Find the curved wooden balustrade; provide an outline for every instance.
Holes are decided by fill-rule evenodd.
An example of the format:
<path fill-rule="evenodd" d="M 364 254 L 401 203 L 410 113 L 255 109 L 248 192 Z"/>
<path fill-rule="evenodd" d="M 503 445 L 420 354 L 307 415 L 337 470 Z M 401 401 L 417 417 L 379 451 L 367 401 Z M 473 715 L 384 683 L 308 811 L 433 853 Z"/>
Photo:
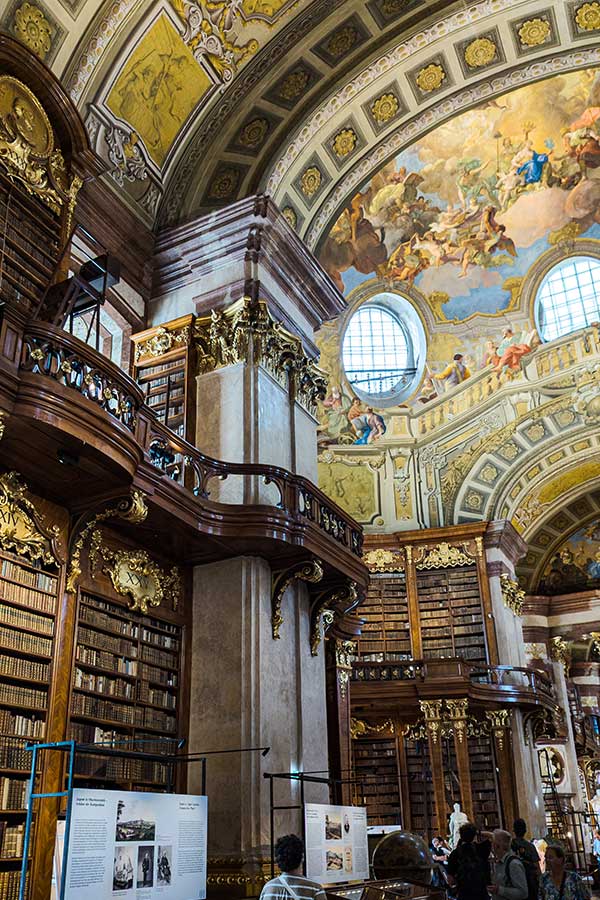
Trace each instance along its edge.
<path fill-rule="evenodd" d="M 459 658 L 449 658 L 437 660 L 399 660 L 387 659 L 371 661 L 360 659 L 353 661 L 351 679 L 354 685 L 352 697 L 362 702 L 368 694 L 367 685 L 376 690 L 379 697 L 384 683 L 409 690 L 410 696 L 456 696 L 457 692 L 474 699 L 529 704 L 556 705 L 556 698 L 553 684 L 544 672 L 523 667 L 476 665 Z"/>

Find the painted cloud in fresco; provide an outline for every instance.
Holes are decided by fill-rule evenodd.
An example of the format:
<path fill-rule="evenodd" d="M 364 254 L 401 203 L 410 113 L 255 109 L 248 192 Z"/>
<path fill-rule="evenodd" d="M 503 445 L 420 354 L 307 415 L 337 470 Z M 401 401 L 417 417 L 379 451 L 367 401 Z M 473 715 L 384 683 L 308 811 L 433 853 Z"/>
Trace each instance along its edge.
<path fill-rule="evenodd" d="M 523 277 L 536 258 L 550 247 L 549 236 L 571 223 L 572 236 L 587 234 L 596 237 L 599 229 L 591 230 L 600 220 L 600 77 L 596 69 L 563 75 L 519 89 L 461 115 L 427 135 L 376 173 L 341 213 L 320 250 L 320 261 L 345 293 L 374 276 L 397 288 L 413 284 L 428 300 L 432 294 L 446 293 L 449 297 L 440 309 L 448 320 L 462 320 L 477 312 L 496 314 L 508 308 L 512 298 L 507 280 Z"/>

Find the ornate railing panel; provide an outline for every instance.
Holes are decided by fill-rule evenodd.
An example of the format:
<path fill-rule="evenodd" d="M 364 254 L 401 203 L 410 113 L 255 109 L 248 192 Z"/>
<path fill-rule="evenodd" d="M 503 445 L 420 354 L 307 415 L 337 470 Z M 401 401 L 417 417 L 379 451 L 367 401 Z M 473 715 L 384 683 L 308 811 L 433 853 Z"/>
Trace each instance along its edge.
<path fill-rule="evenodd" d="M 60 330 L 46 324 L 28 326 L 23 338 L 23 346 L 20 367 L 22 371 L 51 378 L 55 381 L 77 392 L 115 418 L 131 432 L 135 431 L 137 416 L 143 401 L 142 393 L 132 381 L 117 367 L 77 339 Z"/>

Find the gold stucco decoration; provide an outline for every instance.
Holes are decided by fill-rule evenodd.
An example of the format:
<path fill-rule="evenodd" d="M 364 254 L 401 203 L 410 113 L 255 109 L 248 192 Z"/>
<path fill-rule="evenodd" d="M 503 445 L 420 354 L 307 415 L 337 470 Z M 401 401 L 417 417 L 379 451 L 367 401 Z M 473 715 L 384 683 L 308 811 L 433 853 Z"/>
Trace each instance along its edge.
<path fill-rule="evenodd" d="M 387 92 L 378 97 L 371 105 L 371 112 L 375 121 L 378 125 L 382 125 L 389 121 L 398 113 L 399 107 L 399 102 L 397 97 L 391 92 Z"/>
<path fill-rule="evenodd" d="M 242 146 L 249 149 L 256 149 L 262 144 L 266 137 L 269 130 L 269 123 L 267 119 L 261 117 L 257 117 L 249 122 L 242 128 L 238 137 L 238 143 Z"/>
<path fill-rule="evenodd" d="M 232 168 L 225 168 L 216 175 L 210 187 L 209 194 L 211 198 L 218 199 L 229 199 L 236 191 L 239 180 L 239 174 L 237 170 Z"/>
<path fill-rule="evenodd" d="M 550 655 L 551 659 L 563 665 L 565 672 L 568 677 L 572 657 L 571 648 L 571 644 L 563 639 L 561 636 L 556 636 L 551 639 L 550 646 Z"/>
<path fill-rule="evenodd" d="M 26 496 L 27 488 L 16 472 L 13 471 L 0 475 L 0 546 L 5 550 L 26 558 L 33 562 L 40 562 L 56 564 L 57 560 L 54 544 L 60 534 L 56 525 L 46 529 L 43 518 L 34 505 Z"/>
<path fill-rule="evenodd" d="M 376 734 L 381 734 L 386 732 L 391 733 L 395 733 L 395 726 L 392 720 L 388 719 L 379 724 L 370 724 L 369 722 L 355 718 L 351 718 L 350 727 L 351 738 L 354 740 L 361 736 L 366 736 Z"/>
<path fill-rule="evenodd" d="M 52 29 L 42 10 L 26 1 L 16 10 L 14 20 L 14 33 L 27 47 L 41 59 L 45 59 L 51 48 L 52 40 Z"/>
<path fill-rule="evenodd" d="M 551 26 L 547 19 L 535 18 L 526 21 L 521 25 L 518 31 L 518 35 L 522 46 L 529 47 L 534 47 L 544 44 L 548 39 L 551 33 Z"/>
<path fill-rule="evenodd" d="M 446 78 L 446 73 L 441 65 L 432 63 L 419 71 L 416 77 L 416 83 L 422 92 L 429 93 L 440 88 L 443 82 Z"/>
<path fill-rule="evenodd" d="M 300 182 L 301 189 L 304 195 L 308 197 L 314 196 L 320 188 L 322 181 L 322 174 L 318 167 L 314 166 L 310 166 L 302 174 Z"/>
<path fill-rule="evenodd" d="M 351 128 L 344 128 L 334 137 L 332 144 L 333 151 L 338 158 L 342 159 L 352 153 L 356 147 L 358 140 L 356 132 Z"/>
<path fill-rule="evenodd" d="M 280 85 L 278 91 L 278 95 L 283 99 L 289 102 L 295 100 L 301 95 L 308 85 L 310 77 L 308 72 L 304 69 L 298 68 L 289 73 L 283 80 Z"/>
<path fill-rule="evenodd" d="M 357 29 L 350 25 L 341 29 L 337 32 L 333 34 L 325 44 L 325 49 L 332 57 L 337 58 L 347 54 L 354 46 L 357 43 L 359 36 Z"/>
<path fill-rule="evenodd" d="M 405 566 L 402 554 L 391 550 L 386 550 L 382 548 L 369 551 L 363 555 L 363 561 L 370 571 L 377 572 L 395 572 L 404 571 Z"/>
<path fill-rule="evenodd" d="M 483 504 L 483 499 L 482 495 L 475 491 L 471 491 L 467 493 L 465 501 L 466 505 L 469 509 L 477 511 L 481 509 Z"/>
<path fill-rule="evenodd" d="M 190 339 L 190 330 L 187 326 L 178 330 L 170 331 L 162 327 L 158 328 L 156 333 L 150 338 L 136 345 L 135 358 L 136 363 L 141 359 L 146 357 L 155 358 L 163 355 L 173 348 L 178 346 L 182 346 L 188 344 Z"/>
<path fill-rule="evenodd" d="M 587 2 L 578 8 L 575 15 L 575 20 L 579 28 L 585 31 L 592 31 L 600 29 L 600 2 Z"/>
<path fill-rule="evenodd" d="M 507 573 L 503 573 L 500 578 L 501 589 L 504 605 L 512 611 L 515 615 L 520 616 L 522 612 L 525 595 L 525 591 L 520 588 L 518 581 L 512 579 Z"/>
<path fill-rule="evenodd" d="M 295 211 L 291 206 L 287 206 L 282 209 L 282 214 L 290 226 L 295 229 L 297 225 L 297 216 Z"/>
<path fill-rule="evenodd" d="M 420 561 L 416 563 L 416 568 L 420 570 L 426 569 L 447 568 L 472 565 L 474 560 L 458 547 L 451 546 L 448 542 L 441 542 L 439 545 L 425 554 Z"/>
<path fill-rule="evenodd" d="M 476 68 L 488 65 L 497 57 L 497 49 L 496 44 L 490 39 L 485 37 L 483 38 L 478 38 L 469 43 L 464 52 L 464 59 L 467 65 L 471 68 Z"/>

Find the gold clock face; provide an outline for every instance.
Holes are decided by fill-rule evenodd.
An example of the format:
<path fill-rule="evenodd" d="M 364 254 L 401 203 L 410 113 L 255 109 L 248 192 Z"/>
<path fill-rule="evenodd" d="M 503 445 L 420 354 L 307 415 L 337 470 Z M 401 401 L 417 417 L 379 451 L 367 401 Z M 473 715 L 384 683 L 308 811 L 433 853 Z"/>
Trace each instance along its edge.
<path fill-rule="evenodd" d="M 28 145 L 32 153 L 37 157 L 44 158 L 49 156 L 53 148 L 53 136 L 51 127 L 45 112 L 37 99 L 27 87 L 16 79 L 10 76 L 0 76 L 0 128 L 8 141 L 21 141 Z"/>

